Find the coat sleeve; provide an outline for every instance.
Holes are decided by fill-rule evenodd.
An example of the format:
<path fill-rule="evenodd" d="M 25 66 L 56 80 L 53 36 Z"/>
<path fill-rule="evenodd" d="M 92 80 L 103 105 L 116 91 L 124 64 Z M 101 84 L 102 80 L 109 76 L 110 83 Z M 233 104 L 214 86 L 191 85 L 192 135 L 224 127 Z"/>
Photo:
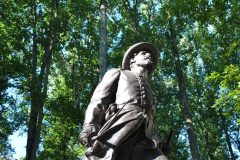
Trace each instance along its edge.
<path fill-rule="evenodd" d="M 102 80 L 98 86 L 96 88 L 91 99 L 91 101 L 86 111 L 85 116 L 84 126 L 92 126 L 96 129 L 93 130 L 99 130 L 102 124 L 103 120 L 105 116 L 105 112 L 110 104 L 113 103 L 113 100 L 116 94 L 117 87 L 120 74 L 120 70 L 118 69 L 111 69 L 105 74 Z"/>

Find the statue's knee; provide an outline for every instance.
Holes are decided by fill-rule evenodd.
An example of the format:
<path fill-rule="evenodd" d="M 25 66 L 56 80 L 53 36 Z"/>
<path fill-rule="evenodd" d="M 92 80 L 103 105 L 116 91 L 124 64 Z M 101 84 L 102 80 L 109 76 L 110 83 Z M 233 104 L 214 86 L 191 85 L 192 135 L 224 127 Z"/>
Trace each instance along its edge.
<path fill-rule="evenodd" d="M 165 155 L 161 155 L 157 157 L 153 160 L 168 160 L 168 159 Z"/>

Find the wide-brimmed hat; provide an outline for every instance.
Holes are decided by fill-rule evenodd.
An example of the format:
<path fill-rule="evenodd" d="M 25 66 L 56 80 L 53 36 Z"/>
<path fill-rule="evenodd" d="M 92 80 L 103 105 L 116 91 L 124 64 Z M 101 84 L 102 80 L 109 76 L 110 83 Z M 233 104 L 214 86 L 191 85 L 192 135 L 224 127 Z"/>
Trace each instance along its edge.
<path fill-rule="evenodd" d="M 156 66 L 158 62 L 158 52 L 155 46 L 152 44 L 148 42 L 141 42 L 136 44 L 135 44 L 132 46 L 125 52 L 122 63 L 122 68 L 126 70 L 130 70 L 130 59 L 134 57 L 134 53 L 137 53 L 141 51 L 145 51 L 151 54 L 152 59 L 153 63 L 153 67 L 151 68 L 150 73 L 152 73 Z"/>

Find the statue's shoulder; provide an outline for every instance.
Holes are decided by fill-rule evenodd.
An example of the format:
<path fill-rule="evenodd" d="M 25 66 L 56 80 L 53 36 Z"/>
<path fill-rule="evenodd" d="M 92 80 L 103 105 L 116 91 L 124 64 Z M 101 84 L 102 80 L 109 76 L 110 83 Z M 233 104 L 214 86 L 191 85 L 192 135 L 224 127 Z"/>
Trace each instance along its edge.
<path fill-rule="evenodd" d="M 124 74 L 131 74 L 133 73 L 129 70 L 119 68 L 119 71 Z"/>
<path fill-rule="evenodd" d="M 109 70 L 105 73 L 110 75 L 114 74 L 118 74 L 119 73 L 120 75 L 120 70 L 122 69 L 118 68 L 113 68 Z"/>
<path fill-rule="evenodd" d="M 105 73 L 104 78 L 105 79 L 107 80 L 118 77 L 119 75 L 120 77 L 120 69 L 118 68 L 113 68 L 109 70 Z"/>
<path fill-rule="evenodd" d="M 129 77 L 130 76 L 134 76 L 134 74 L 129 70 L 127 70 L 119 68 L 113 68 L 109 70 L 108 70 L 105 75 L 105 76 L 110 77 L 114 77 L 122 75 L 125 76 Z"/>

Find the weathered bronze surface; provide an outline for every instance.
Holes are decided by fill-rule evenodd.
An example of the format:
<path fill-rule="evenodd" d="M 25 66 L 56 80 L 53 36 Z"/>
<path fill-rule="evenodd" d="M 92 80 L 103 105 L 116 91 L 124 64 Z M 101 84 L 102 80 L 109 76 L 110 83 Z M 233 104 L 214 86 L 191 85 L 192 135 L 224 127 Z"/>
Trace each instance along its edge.
<path fill-rule="evenodd" d="M 166 156 L 163 153 L 160 142 L 154 140 L 155 116 L 155 98 L 148 79 L 149 75 L 154 71 L 158 61 L 158 53 L 156 48 L 151 43 L 141 42 L 130 47 L 126 52 L 123 59 L 122 69 L 112 69 L 107 72 L 100 83 L 95 90 L 85 114 L 85 119 L 82 132 L 80 134 L 80 142 L 88 148 L 85 154 L 86 155 L 85 159 L 89 159 L 120 160 L 167 160 Z"/>

